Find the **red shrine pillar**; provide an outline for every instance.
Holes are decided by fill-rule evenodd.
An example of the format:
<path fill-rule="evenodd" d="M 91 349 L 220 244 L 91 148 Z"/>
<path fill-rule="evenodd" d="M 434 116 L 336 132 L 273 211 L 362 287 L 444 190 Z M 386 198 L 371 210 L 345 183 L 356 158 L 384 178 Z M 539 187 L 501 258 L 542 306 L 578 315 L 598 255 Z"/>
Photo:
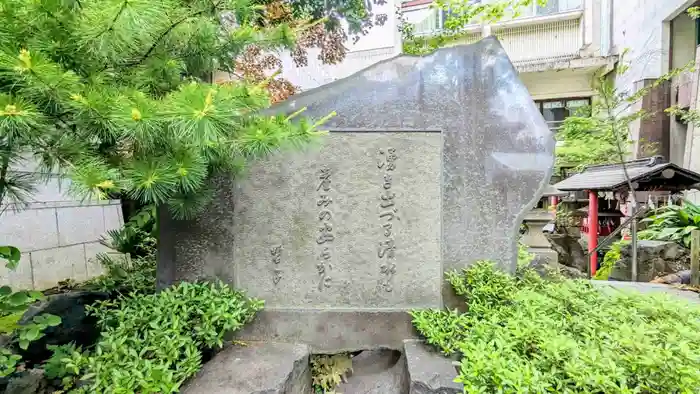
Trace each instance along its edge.
<path fill-rule="evenodd" d="M 558 197 L 556 196 L 550 196 L 550 205 L 554 211 L 554 208 L 555 210 L 558 203 Z"/>
<path fill-rule="evenodd" d="M 588 231 L 588 246 L 591 277 L 594 276 L 597 270 L 597 262 L 598 258 L 597 253 L 592 253 L 598 245 L 598 197 L 596 191 L 589 191 Z"/>

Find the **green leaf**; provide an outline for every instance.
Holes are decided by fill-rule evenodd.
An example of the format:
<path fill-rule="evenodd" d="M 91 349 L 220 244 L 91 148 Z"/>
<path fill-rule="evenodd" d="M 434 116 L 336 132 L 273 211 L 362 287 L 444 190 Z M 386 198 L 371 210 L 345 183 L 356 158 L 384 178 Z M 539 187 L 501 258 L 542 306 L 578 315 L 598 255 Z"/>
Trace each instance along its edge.
<path fill-rule="evenodd" d="M 10 304 L 16 306 L 20 306 L 25 305 L 32 300 L 25 291 L 18 291 L 9 296 L 8 300 Z"/>
<path fill-rule="evenodd" d="M 12 294 L 12 290 L 11 287 L 7 286 L 3 286 L 1 287 L 0 288 L 0 297 L 2 297 L 7 296 Z"/>
<path fill-rule="evenodd" d="M 16 269 L 17 265 L 18 265 L 21 258 L 21 253 L 19 249 L 13 246 L 0 246 L 0 258 L 7 260 L 6 265 L 7 268 L 12 270 Z"/>
<path fill-rule="evenodd" d="M 666 228 L 659 232 L 657 236 L 656 237 L 657 239 L 662 240 L 666 239 L 679 232 L 683 230 L 682 229 L 678 227 L 673 227 L 669 228 Z"/>
<path fill-rule="evenodd" d="M 40 337 L 41 332 L 39 327 L 37 326 L 33 326 L 28 329 L 24 334 L 24 338 L 30 341 L 33 341 Z"/>
<path fill-rule="evenodd" d="M 45 315 L 42 315 L 46 317 L 45 324 L 51 327 L 53 327 L 57 326 L 61 324 L 61 318 L 58 316 L 51 314 L 43 314 Z"/>
<path fill-rule="evenodd" d="M 24 350 L 26 350 L 28 347 L 30 343 L 31 342 L 25 339 L 20 339 L 18 343 L 20 348 Z"/>

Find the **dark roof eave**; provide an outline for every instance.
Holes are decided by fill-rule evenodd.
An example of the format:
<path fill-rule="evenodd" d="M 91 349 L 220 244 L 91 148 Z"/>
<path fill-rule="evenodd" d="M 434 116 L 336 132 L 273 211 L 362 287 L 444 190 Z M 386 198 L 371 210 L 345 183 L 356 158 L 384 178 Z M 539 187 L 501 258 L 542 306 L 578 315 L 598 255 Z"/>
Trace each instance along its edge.
<path fill-rule="evenodd" d="M 678 166 L 672 163 L 666 163 L 668 164 L 655 170 L 654 171 L 642 174 L 630 179 L 631 182 L 636 182 L 643 178 L 656 176 L 664 170 L 670 168 L 678 173 L 675 175 L 680 175 L 692 182 L 677 183 L 680 185 L 688 185 L 683 189 L 686 190 L 697 188 L 698 183 L 700 185 L 700 174 L 694 172 Z M 582 187 L 570 188 L 559 186 L 559 184 L 552 185 L 559 190 L 568 192 L 581 191 L 617 191 L 623 189 L 627 189 L 627 181 L 624 181 L 617 184 L 602 188 L 598 187 L 580 188 Z M 564 180 L 559 183 L 567 182 Z"/>

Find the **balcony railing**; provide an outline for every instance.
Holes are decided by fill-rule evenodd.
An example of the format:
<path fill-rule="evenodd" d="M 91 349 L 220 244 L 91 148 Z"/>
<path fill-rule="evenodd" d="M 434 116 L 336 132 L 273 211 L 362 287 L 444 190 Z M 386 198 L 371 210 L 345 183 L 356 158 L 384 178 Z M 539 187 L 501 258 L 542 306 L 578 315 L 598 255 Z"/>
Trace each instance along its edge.
<path fill-rule="evenodd" d="M 555 61 L 569 60 L 578 57 L 582 44 L 582 36 L 580 28 L 581 17 L 575 19 L 561 20 L 544 23 L 526 25 L 514 27 L 505 26 L 501 28 L 497 26 L 493 29 L 493 33 L 497 36 L 512 61 L 516 66 Z"/>
<path fill-rule="evenodd" d="M 515 66 L 525 66 L 541 63 L 570 60 L 579 57 L 579 52 L 583 45 L 582 24 L 583 20 L 581 11 L 576 10 L 563 13 L 552 13 L 552 10 L 546 10 L 547 16 L 534 16 L 519 18 L 498 23 L 490 26 L 491 33 L 497 36 Z M 435 11 L 421 22 L 414 25 L 414 35 L 419 36 L 427 36 L 441 33 L 439 20 Z M 478 41 L 483 35 L 484 27 L 477 25 L 469 25 L 464 29 L 468 33 L 462 42 L 467 43 Z M 572 0 L 571 5 L 579 0 Z"/>

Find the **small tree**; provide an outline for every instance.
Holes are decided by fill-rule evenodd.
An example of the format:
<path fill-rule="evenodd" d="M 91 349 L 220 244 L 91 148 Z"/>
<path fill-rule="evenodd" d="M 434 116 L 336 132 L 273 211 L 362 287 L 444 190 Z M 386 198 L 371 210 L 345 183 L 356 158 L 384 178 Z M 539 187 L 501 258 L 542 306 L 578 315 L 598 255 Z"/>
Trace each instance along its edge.
<path fill-rule="evenodd" d="M 386 5 L 386 0 L 373 0 L 369 2 L 358 0 L 323 1 L 307 0 L 290 2 L 281 0 L 258 0 L 254 2 L 259 10 L 258 27 L 276 26 L 283 24 L 302 28 L 295 45 L 291 52 L 292 59 L 297 67 L 308 66 L 309 49 L 319 49 L 318 58 L 323 64 L 338 64 L 345 59 L 347 52 L 345 44 L 350 37 L 356 42 L 374 26 L 382 26 L 388 21 L 388 14 L 372 12 L 373 5 Z M 255 45 L 249 45 L 241 56 L 237 58 L 233 66 L 233 76 L 239 80 L 245 80 L 257 85 L 268 80 L 267 87 L 273 102 L 281 101 L 298 92 L 299 88 L 281 76 L 282 63 L 277 53 L 263 50 Z M 314 20 L 312 25 L 305 26 L 304 22 Z M 342 19 L 347 23 L 347 28 L 343 28 Z"/>
<path fill-rule="evenodd" d="M 250 45 L 266 48 L 292 48 L 297 31 L 284 22 L 262 29 L 258 14 L 247 0 L 194 1 L 174 0 L 76 0 L 29 2 L 18 0 L 2 0 L 0 19 L 0 126 L 0 196 L 4 202 L 22 202 L 31 189 L 33 178 L 10 171 L 10 165 L 28 155 L 33 157 L 44 171 L 60 170 L 72 177 L 73 191 L 85 197 L 102 198 L 114 194 L 126 196 L 144 204 L 167 205 L 176 217 L 192 216 L 207 199 L 205 180 L 215 172 L 236 170 L 250 159 L 263 155 L 285 143 L 301 143 L 313 136 L 315 124 L 307 122 L 292 123 L 286 116 L 260 116 L 256 112 L 270 104 L 263 83 L 251 86 L 243 81 L 216 86 L 208 83 L 216 70 L 232 71 L 235 60 Z"/>

